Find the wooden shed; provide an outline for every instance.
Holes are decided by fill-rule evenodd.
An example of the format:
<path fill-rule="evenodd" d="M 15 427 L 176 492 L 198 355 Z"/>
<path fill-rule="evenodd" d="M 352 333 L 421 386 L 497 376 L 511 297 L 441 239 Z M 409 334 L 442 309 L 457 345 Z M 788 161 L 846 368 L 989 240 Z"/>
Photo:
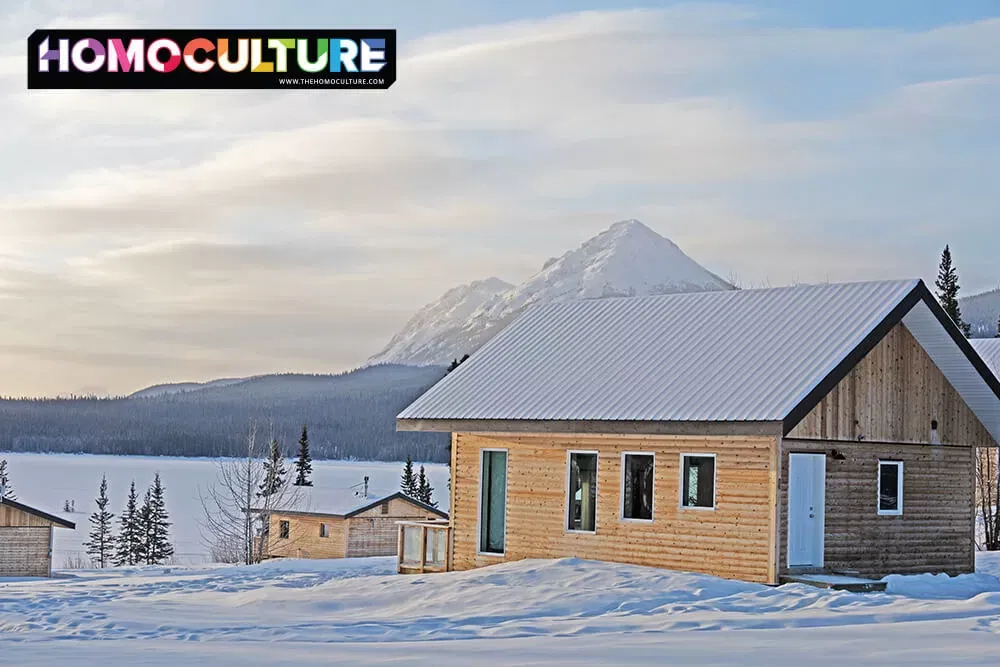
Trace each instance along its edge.
<path fill-rule="evenodd" d="M 398 429 L 452 432 L 451 567 L 465 569 L 525 558 L 576 557 L 662 567 L 772 584 L 799 573 L 847 573 L 876 578 L 893 573 L 974 571 L 974 460 L 976 447 L 995 447 L 1000 433 L 1000 383 L 920 280 L 912 280 L 573 301 L 533 307 L 397 416 Z"/>
<path fill-rule="evenodd" d="M 349 499 L 339 504 L 335 500 L 322 504 L 311 503 L 315 508 L 296 510 L 273 510 L 270 514 L 267 545 L 269 558 L 288 557 L 322 559 L 351 557 L 396 556 L 398 547 L 398 521 L 448 518 L 447 513 L 403 494 L 397 492 L 374 499 Z"/>
<path fill-rule="evenodd" d="M 74 523 L 8 498 L 2 498 L 0 502 L 0 577 L 51 577 L 52 567 L 52 533 L 54 528 L 59 527 L 75 529 Z"/>

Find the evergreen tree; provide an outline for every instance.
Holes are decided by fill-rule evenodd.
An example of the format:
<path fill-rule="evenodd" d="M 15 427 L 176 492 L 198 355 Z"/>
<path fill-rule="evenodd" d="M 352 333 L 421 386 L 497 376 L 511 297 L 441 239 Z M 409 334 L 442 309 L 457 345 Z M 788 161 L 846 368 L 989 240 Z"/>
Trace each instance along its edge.
<path fill-rule="evenodd" d="M 406 495 L 412 498 L 416 498 L 418 490 L 418 482 L 413 469 L 413 460 L 408 454 L 403 469 L 401 477 L 401 491 Z"/>
<path fill-rule="evenodd" d="M 459 359 L 457 358 L 453 360 L 447 369 L 448 374 L 455 369 L 469 358 L 469 354 L 465 354 Z"/>
<path fill-rule="evenodd" d="M 84 545 L 87 553 L 95 564 L 102 569 L 110 565 L 113 553 L 114 541 L 112 534 L 112 521 L 114 514 L 106 510 L 110 500 L 107 495 L 108 486 L 106 476 L 102 476 L 102 481 L 99 488 L 99 494 L 96 500 L 97 511 L 92 514 L 90 518 L 91 529 L 88 540 Z"/>
<path fill-rule="evenodd" d="M 138 499 L 134 481 L 133 479 L 125 508 L 119 517 L 120 529 L 116 542 L 116 550 L 114 560 L 115 566 L 132 565 L 140 564 L 143 542 L 140 527 L 140 513 L 138 505 Z"/>
<path fill-rule="evenodd" d="M 258 497 L 268 497 L 278 492 L 285 483 L 284 477 L 287 471 L 284 466 L 285 462 L 277 439 L 272 439 L 270 446 L 270 450 L 268 460 L 264 462 L 264 479 L 259 486 Z"/>
<path fill-rule="evenodd" d="M 419 469 L 416 499 L 433 507 L 436 507 L 437 503 L 433 501 L 433 488 L 430 484 L 426 476 L 425 469 L 422 464 Z"/>
<path fill-rule="evenodd" d="M 312 481 L 308 478 L 312 471 L 311 458 L 309 448 L 309 444 L 307 426 L 303 424 L 302 433 L 299 442 L 299 448 L 298 457 L 295 462 L 296 476 L 294 483 L 295 486 L 313 486 Z"/>
<path fill-rule="evenodd" d="M 11 500 L 16 501 L 16 495 L 14 494 L 12 486 L 10 482 L 6 459 L 0 459 L 0 499 L 6 498 Z"/>
<path fill-rule="evenodd" d="M 165 489 L 157 472 L 151 487 L 146 493 L 140 515 L 142 542 L 141 555 L 146 564 L 154 565 L 164 563 L 172 557 L 174 552 L 169 540 L 169 528 L 170 524 L 165 505 Z"/>
<path fill-rule="evenodd" d="M 971 326 L 963 322 L 958 297 L 960 289 L 957 271 L 953 264 L 950 248 L 947 244 L 942 253 L 938 274 L 935 284 L 938 290 L 937 297 L 944 310 L 967 337 L 971 336 Z"/>

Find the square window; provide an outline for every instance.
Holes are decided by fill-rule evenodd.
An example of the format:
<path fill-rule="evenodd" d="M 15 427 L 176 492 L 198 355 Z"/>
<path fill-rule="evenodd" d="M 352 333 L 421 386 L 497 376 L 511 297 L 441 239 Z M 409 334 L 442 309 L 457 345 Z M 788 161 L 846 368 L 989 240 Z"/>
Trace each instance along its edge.
<path fill-rule="evenodd" d="M 878 465 L 878 515 L 900 516 L 903 511 L 903 463 L 899 461 L 880 461 Z"/>
<path fill-rule="evenodd" d="M 567 529 L 571 531 L 596 532 L 597 468 L 597 461 L 598 457 L 596 452 L 569 452 L 569 476 Z"/>
<path fill-rule="evenodd" d="M 687 508 L 715 509 L 715 454 L 682 454 L 681 487 L 681 506 Z"/>
<path fill-rule="evenodd" d="M 629 520 L 653 520 L 654 455 L 642 453 L 624 453 L 623 457 L 622 500 L 622 518 Z"/>
<path fill-rule="evenodd" d="M 279 521 L 279 539 L 288 539 L 290 531 L 290 522 L 286 520 Z"/>

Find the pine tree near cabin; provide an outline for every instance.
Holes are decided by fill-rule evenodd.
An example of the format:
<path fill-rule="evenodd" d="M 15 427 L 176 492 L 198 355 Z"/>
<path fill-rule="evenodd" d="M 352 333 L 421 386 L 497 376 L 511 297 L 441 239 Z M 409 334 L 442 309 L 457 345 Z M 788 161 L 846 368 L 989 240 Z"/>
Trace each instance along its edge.
<path fill-rule="evenodd" d="M 6 498 L 16 502 L 16 497 L 9 479 L 8 464 L 6 459 L 0 459 L 0 498 Z"/>
<path fill-rule="evenodd" d="M 109 499 L 107 495 L 108 486 L 106 476 L 102 476 L 102 481 L 99 488 L 99 494 L 95 501 L 98 509 L 90 517 L 91 530 L 88 541 L 84 543 L 87 554 L 95 565 L 102 569 L 108 567 L 112 562 L 115 540 L 112 534 L 112 520 L 115 515 L 107 510 Z"/>
<path fill-rule="evenodd" d="M 154 482 L 146 494 L 142 508 L 140 512 L 143 541 L 142 554 L 146 564 L 153 565 L 162 564 L 168 561 L 173 555 L 174 551 L 169 539 L 169 528 L 170 524 L 165 505 L 165 491 L 158 473 L 154 476 Z"/>
<path fill-rule="evenodd" d="M 413 469 L 413 463 L 412 458 L 408 455 L 404 465 L 401 477 L 401 492 L 412 498 L 417 498 L 418 488 L 418 481 Z"/>
<path fill-rule="evenodd" d="M 963 321 L 958 298 L 960 287 L 957 271 L 953 264 L 950 248 L 947 244 L 942 253 L 938 274 L 935 284 L 938 290 L 937 295 L 939 302 L 945 311 L 962 331 L 967 338 L 971 336 L 971 326 Z"/>
<path fill-rule="evenodd" d="M 426 476 L 425 469 L 422 464 L 419 469 L 417 490 L 415 498 L 424 503 L 433 507 L 437 507 L 437 503 L 433 501 L 433 488 L 430 484 Z"/>
<path fill-rule="evenodd" d="M 115 566 L 134 565 L 139 564 L 141 555 L 143 550 L 142 537 L 140 530 L 140 521 L 138 499 L 134 481 L 133 479 L 125 508 L 119 517 L 120 531 L 116 541 L 116 550 L 114 561 Z"/>
<path fill-rule="evenodd" d="M 469 358 L 469 354 L 465 354 L 459 359 L 457 358 L 453 360 L 447 369 L 448 374 L 455 369 Z"/>
<path fill-rule="evenodd" d="M 281 451 L 280 445 L 277 439 L 271 439 L 269 454 L 268 460 L 264 462 L 264 480 L 259 484 L 258 497 L 268 497 L 277 493 L 281 489 L 285 482 L 284 476 L 287 472 L 284 466 L 284 458 Z"/>
<path fill-rule="evenodd" d="M 309 444 L 307 426 L 303 424 L 302 433 L 299 442 L 299 448 L 298 457 L 295 462 L 294 466 L 296 470 L 296 477 L 294 481 L 294 485 L 299 487 L 308 486 L 313 486 L 312 482 L 309 478 L 312 472 L 311 457 L 309 449 Z"/>

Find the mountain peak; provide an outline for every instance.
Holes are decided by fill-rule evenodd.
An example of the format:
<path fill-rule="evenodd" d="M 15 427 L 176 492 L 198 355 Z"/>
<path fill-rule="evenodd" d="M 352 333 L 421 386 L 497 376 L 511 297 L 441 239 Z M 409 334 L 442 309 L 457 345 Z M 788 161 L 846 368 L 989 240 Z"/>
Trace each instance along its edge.
<path fill-rule="evenodd" d="M 479 281 L 450 290 L 440 300 L 421 309 L 383 351 L 371 358 L 368 363 L 392 362 L 407 364 L 444 364 L 453 359 L 474 351 L 527 307 L 536 304 L 579 298 L 594 298 L 735 289 L 732 285 L 700 266 L 671 241 L 636 219 L 628 219 L 614 223 L 607 229 L 559 257 L 548 260 L 536 274 L 516 287 L 495 279 Z M 453 308 L 449 305 L 457 301 L 462 302 L 462 308 Z M 468 306 L 479 304 L 470 313 Z"/>

